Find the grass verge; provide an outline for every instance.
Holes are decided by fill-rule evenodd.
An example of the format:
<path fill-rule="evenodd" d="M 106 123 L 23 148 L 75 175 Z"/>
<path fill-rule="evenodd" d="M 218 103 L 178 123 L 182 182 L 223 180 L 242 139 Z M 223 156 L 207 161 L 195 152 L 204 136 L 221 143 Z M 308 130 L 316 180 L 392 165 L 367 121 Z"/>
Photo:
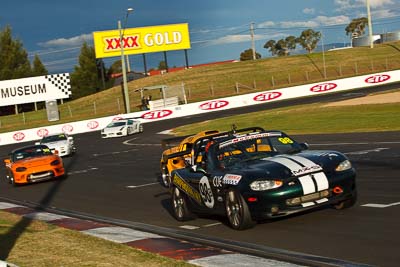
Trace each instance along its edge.
<path fill-rule="evenodd" d="M 2 211 L 0 211 L 0 249 L 2 257 L 8 252 L 8 257 L 4 260 L 22 267 L 27 266 L 31 267 L 52 266 L 94 266 L 98 267 L 119 266 L 144 266 L 148 267 L 165 266 L 194 266 L 185 262 L 175 260 L 146 252 L 121 244 L 94 237 L 39 221 L 32 221 L 20 216 Z"/>
<path fill-rule="evenodd" d="M 313 104 L 294 106 L 245 114 L 187 125 L 173 129 L 172 133 L 175 135 L 189 135 L 204 130 L 216 129 L 221 131 L 230 130 L 233 123 L 239 128 L 255 126 L 260 126 L 266 129 L 275 129 L 284 131 L 289 134 L 345 133 L 358 132 L 393 131 L 400 130 L 400 103 L 388 104 L 381 104 L 349 106 L 326 107 L 322 102 Z"/>

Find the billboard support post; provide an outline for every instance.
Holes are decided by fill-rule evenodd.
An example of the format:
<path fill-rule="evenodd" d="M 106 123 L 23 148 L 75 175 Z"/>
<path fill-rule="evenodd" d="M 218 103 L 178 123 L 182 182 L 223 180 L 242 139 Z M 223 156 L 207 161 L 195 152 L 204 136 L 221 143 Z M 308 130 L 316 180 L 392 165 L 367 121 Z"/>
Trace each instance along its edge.
<path fill-rule="evenodd" d="M 122 71 L 123 81 L 123 85 L 122 83 L 123 89 L 124 98 L 125 108 L 125 113 L 130 113 L 130 109 L 129 94 L 127 85 L 126 68 L 125 63 L 124 50 L 123 45 L 124 47 L 123 40 L 123 36 L 122 31 L 121 22 L 122 21 L 118 20 L 118 26 L 120 37 L 120 41 L 121 59 Z"/>

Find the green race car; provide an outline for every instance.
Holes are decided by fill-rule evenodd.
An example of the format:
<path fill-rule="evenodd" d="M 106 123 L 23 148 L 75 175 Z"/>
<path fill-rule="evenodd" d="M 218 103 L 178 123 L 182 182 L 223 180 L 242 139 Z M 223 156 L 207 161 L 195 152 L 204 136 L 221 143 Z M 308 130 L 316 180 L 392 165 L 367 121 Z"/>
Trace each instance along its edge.
<path fill-rule="evenodd" d="M 299 143 L 281 131 L 267 131 L 259 127 L 222 132 L 200 138 L 195 142 L 190 151 L 182 151 L 170 155 L 168 157 L 191 156 L 185 167 L 177 169 L 171 172 L 171 197 L 175 218 L 180 221 L 191 219 L 194 213 L 209 214 L 217 214 L 227 216 L 231 227 L 238 230 L 249 228 L 253 226 L 257 220 L 279 217 L 327 205 L 340 209 L 351 207 L 356 201 L 357 195 L 355 178 L 356 173 L 348 158 L 340 152 L 332 151 L 316 151 L 308 150 L 308 145 L 304 143 Z"/>

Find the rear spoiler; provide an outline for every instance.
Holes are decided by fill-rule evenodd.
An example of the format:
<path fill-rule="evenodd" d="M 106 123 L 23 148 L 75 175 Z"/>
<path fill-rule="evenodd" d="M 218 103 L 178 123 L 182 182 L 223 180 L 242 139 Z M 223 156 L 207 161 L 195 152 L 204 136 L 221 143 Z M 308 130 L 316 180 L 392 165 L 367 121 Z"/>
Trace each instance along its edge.
<path fill-rule="evenodd" d="M 191 154 L 191 150 L 184 150 L 186 151 L 182 151 L 174 153 L 173 153 L 166 155 L 163 154 L 162 157 L 161 163 L 165 163 L 170 159 L 172 158 L 183 157 Z"/>

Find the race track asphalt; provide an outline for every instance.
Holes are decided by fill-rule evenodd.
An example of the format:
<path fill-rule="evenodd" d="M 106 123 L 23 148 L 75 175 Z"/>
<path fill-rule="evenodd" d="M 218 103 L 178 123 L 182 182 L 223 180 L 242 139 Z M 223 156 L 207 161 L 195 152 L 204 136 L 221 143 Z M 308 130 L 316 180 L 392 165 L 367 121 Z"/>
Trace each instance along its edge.
<path fill-rule="evenodd" d="M 398 250 L 400 246 L 399 232 L 400 218 L 400 179 L 400 132 L 337 134 L 295 136 L 298 141 L 310 143 L 310 149 L 338 150 L 347 154 L 357 170 L 358 201 L 353 208 L 342 211 L 327 208 L 278 220 L 258 224 L 255 228 L 244 231 L 235 231 L 229 228 L 224 218 L 201 217 L 185 223 L 178 222 L 171 216 L 171 207 L 167 190 L 160 185 L 159 161 L 162 150 L 160 141 L 168 136 L 157 133 L 179 125 L 224 116 L 297 103 L 317 101 L 331 101 L 350 97 L 344 93 L 337 95 L 327 96 L 317 99 L 305 99 L 259 106 L 246 109 L 238 109 L 146 124 L 144 133 L 116 139 L 101 139 L 99 132 L 76 135 L 75 141 L 79 151 L 73 156 L 64 159 L 64 163 L 69 175 L 67 179 L 60 181 L 51 181 L 26 186 L 12 187 L 6 183 L 4 167 L 0 169 L 0 197 L 55 208 L 122 220 L 147 224 L 185 232 L 189 235 L 195 235 L 232 241 L 237 241 L 262 247 L 269 247 L 380 266 L 398 266 L 400 261 Z M 3 158 L 12 149 L 21 145 L 0 146 L 0 154 Z"/>

